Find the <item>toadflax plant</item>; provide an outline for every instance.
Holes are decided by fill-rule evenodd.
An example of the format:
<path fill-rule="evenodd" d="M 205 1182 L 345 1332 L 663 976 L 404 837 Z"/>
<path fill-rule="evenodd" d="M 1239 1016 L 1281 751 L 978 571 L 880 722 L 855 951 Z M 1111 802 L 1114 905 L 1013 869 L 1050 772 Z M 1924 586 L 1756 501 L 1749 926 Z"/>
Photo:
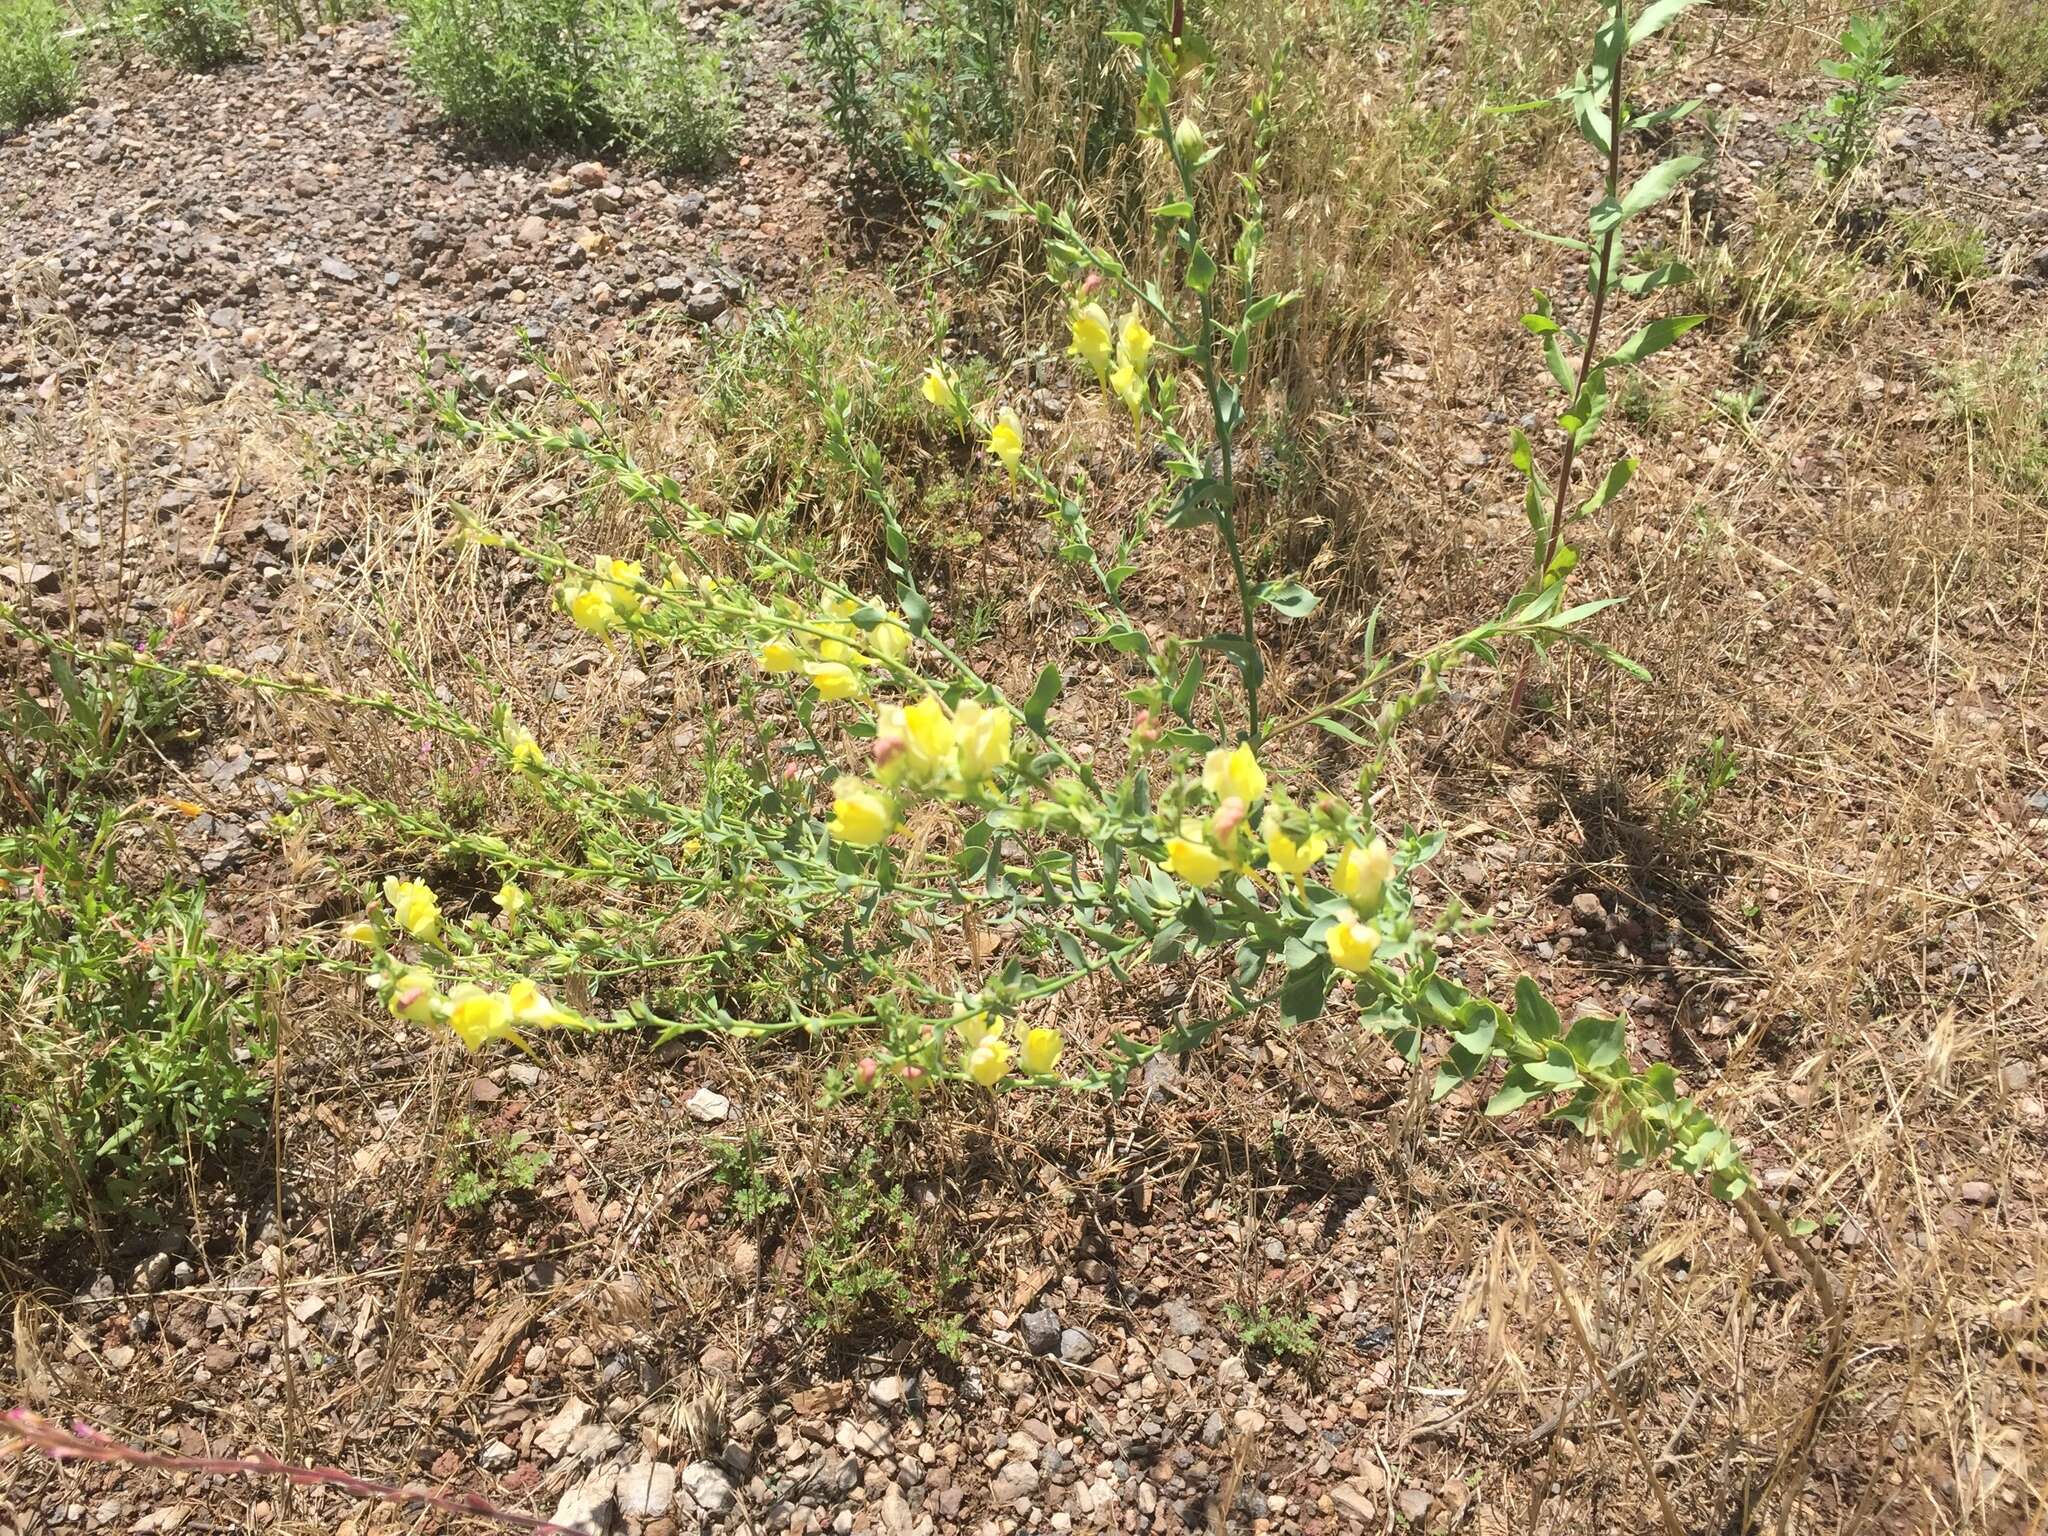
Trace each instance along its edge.
<path fill-rule="evenodd" d="M 870 593 L 780 537 L 775 517 L 705 515 L 670 476 L 638 464 L 598 426 L 563 430 L 438 402 L 447 431 L 580 460 L 647 516 L 647 556 L 576 555 L 465 513 L 460 535 L 547 574 L 559 614 L 623 656 L 663 647 L 689 654 L 731 687 L 731 708 L 706 716 L 694 799 L 592 773 L 505 709 L 475 721 L 426 688 L 369 697 L 209 666 L 210 677 L 348 702 L 497 764 L 549 836 L 482 833 L 341 786 L 306 796 L 370 819 L 496 897 L 463 905 L 397 872 L 347 935 L 388 1011 L 478 1049 L 550 1029 L 631 1028 L 826 1039 L 839 1053 L 829 1093 L 1115 1089 L 1154 1054 L 1192 1050 L 1227 1022 L 1268 1010 L 1293 1027 L 1340 1008 L 1415 1064 L 1430 1056 L 1435 1096 L 1483 1082 L 1493 1116 L 1532 1107 L 1613 1143 L 1629 1165 L 1669 1159 L 1726 1199 L 1749 1199 L 1750 1177 L 1731 1137 L 1683 1093 L 1670 1066 L 1633 1067 L 1622 1018 L 1563 1019 L 1529 978 L 1502 1001 L 1477 995 L 1439 961 L 1439 941 L 1461 924 L 1458 911 L 1424 912 L 1413 877 L 1445 842 L 1442 833 L 1378 825 L 1370 803 L 1389 738 L 1458 665 L 1496 664 L 1508 644 L 1600 646 L 1582 628 L 1609 600 L 1565 603 L 1569 567 L 1556 561 L 1500 615 L 1410 656 L 1376 655 L 1370 631 L 1359 683 L 1291 717 L 1267 711 L 1260 623 L 1305 619 L 1317 599 L 1298 583 L 1253 580 L 1239 536 L 1237 467 L 1254 338 L 1284 317 L 1293 295 L 1262 289 L 1256 162 L 1226 226 L 1208 189 L 1216 154 L 1198 125 L 1199 57 L 1180 37 L 1118 34 L 1144 78 L 1144 122 L 1176 193 L 1155 210 L 1170 258 L 1154 280 L 997 176 L 948 161 L 939 168 L 956 194 L 995 218 L 1033 221 L 1067 297 L 1066 339 L 1074 367 L 1164 462 L 1157 492 L 1121 533 L 1096 526 L 1080 475 L 1041 453 L 1011 405 L 969 397 L 959 375 L 938 361 L 920 382 L 883 374 L 873 387 L 921 391 L 939 425 L 977 441 L 1012 494 L 1045 513 L 1101 644 L 1125 660 L 1131 726 L 1120 754 L 1067 743 L 1052 716 L 1067 679 L 1051 664 L 1018 696 L 978 669 L 936 630 L 881 457 L 849 392 L 824 385 L 816 398 L 826 446 L 879 517 L 890 591 Z M 1234 574 L 1235 626 L 1221 633 L 1158 638 L 1131 615 L 1125 595 L 1148 539 L 1216 537 Z M 1220 982 L 1225 1005 L 1201 1017 L 1184 1001 L 1142 1031 L 1082 1036 L 1074 994 L 1200 970 Z M 1289 765 L 1316 730 L 1362 754 L 1356 796 L 1326 792 Z M 685 912 L 702 944 L 680 953 L 672 937 Z M 603 408 L 569 393 L 577 418 L 602 424 Z M 1601 43 L 1617 69 L 1625 27 Z"/>

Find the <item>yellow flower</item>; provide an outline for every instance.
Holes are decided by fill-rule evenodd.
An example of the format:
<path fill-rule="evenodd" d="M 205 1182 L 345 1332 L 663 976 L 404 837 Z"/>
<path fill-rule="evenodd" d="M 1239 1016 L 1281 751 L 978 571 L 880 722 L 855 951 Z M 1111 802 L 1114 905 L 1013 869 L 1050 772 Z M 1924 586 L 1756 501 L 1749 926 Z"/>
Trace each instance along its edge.
<path fill-rule="evenodd" d="M 1075 310 L 1070 318 L 1072 341 L 1070 352 L 1082 358 L 1094 373 L 1099 383 L 1106 382 L 1112 353 L 1112 341 L 1109 318 L 1100 304 L 1091 302 Z"/>
<path fill-rule="evenodd" d="M 623 617 L 639 612 L 642 599 L 635 587 L 644 582 L 644 567 L 642 563 L 614 559 L 597 561 L 598 569 L 610 578 L 604 590 L 606 596 L 618 615 Z"/>
<path fill-rule="evenodd" d="M 1380 940 L 1378 931 L 1351 913 L 1328 930 L 1327 943 L 1330 960 L 1341 969 L 1353 972 L 1361 972 L 1369 968 Z"/>
<path fill-rule="evenodd" d="M 973 699 L 960 704 L 955 719 L 961 776 L 971 783 L 1010 763 L 1013 716 L 1004 708 L 986 708 Z"/>
<path fill-rule="evenodd" d="M 577 1022 L 579 1016 L 556 1005 L 530 980 L 521 979 L 513 983 L 506 994 L 513 1018 L 519 1023 L 542 1028 Z"/>
<path fill-rule="evenodd" d="M 928 402 L 957 418 L 965 412 L 952 372 L 936 361 L 928 367 L 922 383 L 922 392 Z"/>
<path fill-rule="evenodd" d="M 410 1022 L 425 1024 L 433 1021 L 436 998 L 435 979 L 431 973 L 417 970 L 404 973 L 391 984 L 386 1004 L 394 1016 Z"/>
<path fill-rule="evenodd" d="M 759 658 L 759 664 L 764 671 L 773 674 L 782 674 L 796 671 L 803 663 L 803 653 L 784 636 L 767 641 L 763 646 Z"/>
<path fill-rule="evenodd" d="M 373 945 L 376 937 L 374 926 L 366 920 L 360 920 L 347 926 L 343 932 L 343 939 L 350 943 L 365 946 Z"/>
<path fill-rule="evenodd" d="M 1228 866 L 1224 858 L 1204 843 L 1187 837 L 1178 837 L 1167 840 L 1167 864 L 1170 871 L 1192 885 L 1203 888 L 1213 885 Z"/>
<path fill-rule="evenodd" d="M 516 919 L 532 905 L 530 895 L 515 881 L 506 879 L 494 896 L 494 902 L 510 921 Z"/>
<path fill-rule="evenodd" d="M 505 745 L 515 767 L 523 770 L 545 768 L 547 760 L 532 732 L 522 725 L 513 724 L 508 727 L 505 738 Z"/>
<path fill-rule="evenodd" d="M 1129 368 L 1136 377 L 1142 379 L 1147 372 L 1154 339 L 1134 308 L 1123 321 L 1118 344 L 1118 361 Z"/>
<path fill-rule="evenodd" d="M 953 1031 L 959 1035 L 965 1048 L 970 1051 L 984 1042 L 987 1038 L 1001 1036 L 1005 1028 L 1004 1020 L 998 1015 L 991 1015 L 981 1010 L 964 1015 L 953 1023 Z"/>
<path fill-rule="evenodd" d="M 616 610 L 604 591 L 595 587 L 578 587 L 566 590 L 568 612 L 576 625 L 594 636 L 603 637 L 617 624 Z"/>
<path fill-rule="evenodd" d="M 1349 845 L 1340 853 L 1331 882 L 1333 888 L 1360 911 L 1368 913 L 1378 909 L 1385 883 L 1393 873 L 1393 857 L 1382 839 L 1375 837 L 1369 846 Z"/>
<path fill-rule="evenodd" d="M 1148 397 L 1144 378 L 1126 362 L 1120 362 L 1108 377 L 1108 387 L 1129 409 L 1135 427 L 1139 422 Z"/>
<path fill-rule="evenodd" d="M 1261 825 L 1261 835 L 1265 845 L 1269 867 L 1278 873 L 1299 878 L 1318 863 L 1327 853 L 1327 841 L 1319 834 L 1298 842 L 1284 830 L 1278 806 L 1268 808 Z"/>
<path fill-rule="evenodd" d="M 1037 1076 L 1049 1073 L 1057 1062 L 1063 1047 L 1063 1039 L 1059 1030 L 1048 1027 L 1036 1027 L 1029 1030 L 1024 1039 L 1021 1055 L 1021 1067 L 1026 1074 Z"/>
<path fill-rule="evenodd" d="M 956 725 L 940 699 L 928 693 L 923 699 L 901 711 L 901 727 L 906 750 L 903 755 L 909 768 L 919 776 L 929 778 L 945 771 L 956 746 Z"/>
<path fill-rule="evenodd" d="M 862 690 L 859 675 L 843 662 L 806 663 L 804 670 L 820 697 L 828 701 L 838 701 L 855 697 Z"/>
<path fill-rule="evenodd" d="M 503 992 L 486 992 L 473 985 L 464 983 L 451 990 L 448 1024 L 467 1049 L 474 1053 L 493 1040 L 506 1039 L 525 1045 L 514 1026 L 514 1011 L 510 998 Z"/>
<path fill-rule="evenodd" d="M 1264 796 L 1269 781 L 1249 744 L 1241 744 L 1234 749 L 1218 748 L 1206 754 L 1202 777 L 1204 787 L 1221 801 L 1235 797 L 1248 809 Z"/>
<path fill-rule="evenodd" d="M 887 663 L 900 663 L 908 653 L 912 638 L 908 629 L 892 617 L 878 624 L 866 637 L 865 646 L 872 655 Z"/>
<path fill-rule="evenodd" d="M 384 886 L 385 897 L 399 925 L 414 938 L 424 940 L 432 937 L 437 930 L 440 916 L 437 900 L 429 888 L 420 882 L 398 880 L 394 877 L 387 877 Z"/>
<path fill-rule="evenodd" d="M 986 1088 L 992 1088 L 1007 1072 L 1011 1053 L 1008 1044 L 998 1036 L 990 1035 L 970 1050 L 966 1059 L 966 1069 L 974 1080 Z"/>
<path fill-rule="evenodd" d="M 833 839 L 859 846 L 876 846 L 888 837 L 893 820 L 892 810 L 887 799 L 858 778 L 843 776 L 834 785 L 833 815 L 826 827 Z"/>
<path fill-rule="evenodd" d="M 1014 411 L 1006 406 L 1000 413 L 994 426 L 989 432 L 988 448 L 1002 463 L 1010 479 L 1014 482 L 1017 477 L 1023 446 L 1022 424 Z"/>

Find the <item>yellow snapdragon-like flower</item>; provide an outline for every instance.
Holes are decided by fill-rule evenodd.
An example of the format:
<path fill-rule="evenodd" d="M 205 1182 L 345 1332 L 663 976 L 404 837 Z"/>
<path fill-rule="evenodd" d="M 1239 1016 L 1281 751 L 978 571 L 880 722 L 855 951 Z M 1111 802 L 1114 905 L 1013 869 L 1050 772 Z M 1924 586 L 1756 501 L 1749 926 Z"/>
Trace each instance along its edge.
<path fill-rule="evenodd" d="M 784 674 L 794 672 L 802 666 L 804 661 L 803 652 L 785 637 L 777 637 L 764 643 L 759 656 L 759 664 L 763 671 L 773 674 Z"/>
<path fill-rule="evenodd" d="M 509 920 L 515 920 L 531 906 L 531 898 L 528 892 L 515 881 L 507 878 L 493 897 L 494 902 Z"/>
<path fill-rule="evenodd" d="M 343 931 L 343 939 L 347 942 L 367 947 L 375 944 L 376 934 L 374 926 L 366 920 L 360 920 L 348 925 Z"/>
<path fill-rule="evenodd" d="M 1369 914 L 1379 906 L 1386 881 L 1392 876 L 1394 865 L 1390 850 L 1382 839 L 1375 837 L 1369 846 L 1348 845 L 1340 854 L 1331 881 L 1332 887 L 1359 911 Z"/>
<path fill-rule="evenodd" d="M 523 979 L 514 982 L 505 994 L 515 1022 L 533 1027 L 544 1028 L 580 1022 L 579 1015 L 558 1006 L 532 981 Z"/>
<path fill-rule="evenodd" d="M 855 697 L 861 692 L 862 684 L 859 675 L 843 662 L 824 661 L 805 664 L 804 671 L 821 698 L 830 701 L 841 701 Z"/>
<path fill-rule="evenodd" d="M 1034 1027 L 1027 1032 L 1024 1039 L 1020 1059 L 1022 1070 L 1029 1075 L 1038 1076 L 1051 1072 L 1063 1050 L 1063 1039 L 1059 1029 L 1048 1027 Z"/>
<path fill-rule="evenodd" d="M 901 711 L 897 722 L 901 727 L 905 749 L 902 756 L 911 772 L 922 778 L 933 777 L 948 770 L 958 741 L 955 723 L 940 698 L 928 693 L 921 700 Z"/>
<path fill-rule="evenodd" d="M 404 973 L 392 982 L 386 1001 L 389 1011 L 396 1017 L 413 1023 L 426 1024 L 434 1022 L 437 997 L 434 976 L 428 971 L 416 970 Z"/>
<path fill-rule="evenodd" d="M 1148 373 L 1154 338 L 1134 308 L 1123 321 L 1118 340 L 1118 363 L 1128 367 L 1137 378 L 1141 379 Z"/>
<path fill-rule="evenodd" d="M 988 434 L 988 449 L 1003 465 L 1013 483 L 1017 477 L 1023 448 L 1023 431 L 1021 421 L 1012 409 L 1004 407 Z"/>
<path fill-rule="evenodd" d="M 1328 850 L 1327 840 L 1320 835 L 1313 835 L 1304 840 L 1297 841 L 1285 831 L 1278 806 L 1268 808 L 1261 825 L 1261 836 L 1266 849 L 1269 868 L 1281 874 L 1299 879 L 1325 856 Z"/>
<path fill-rule="evenodd" d="M 388 876 L 384 884 L 384 895 L 400 927 L 414 938 L 423 940 L 431 938 L 438 929 L 440 914 L 437 900 L 431 890 L 421 882 L 400 880 Z"/>
<path fill-rule="evenodd" d="M 1071 353 L 1082 358 L 1095 375 L 1099 384 L 1106 383 L 1111 365 L 1113 343 L 1109 318 L 1100 304 L 1091 302 L 1075 309 L 1070 318 Z"/>
<path fill-rule="evenodd" d="M 964 405 L 959 395 L 955 375 L 941 363 L 934 361 L 928 368 L 922 382 L 922 392 L 927 401 L 957 418 L 964 413 Z"/>
<path fill-rule="evenodd" d="M 1234 749 L 1216 748 L 1205 756 L 1202 777 L 1203 786 L 1220 801 L 1235 798 L 1241 801 L 1247 810 L 1264 797 L 1268 784 L 1268 778 L 1249 744 L 1241 744 Z"/>
<path fill-rule="evenodd" d="M 509 1040 L 524 1047 L 524 1042 L 514 1025 L 514 1012 L 511 1000 L 504 992 L 487 992 L 473 984 L 463 983 L 450 990 L 448 1025 L 468 1050 L 474 1053 L 493 1040 Z"/>
<path fill-rule="evenodd" d="M 1007 709 L 986 707 L 971 699 L 963 702 L 954 716 L 961 777 L 970 784 L 1011 763 L 1013 718 Z"/>
<path fill-rule="evenodd" d="M 993 1015 L 983 1011 L 975 1011 L 956 1019 L 952 1025 L 953 1032 L 959 1036 L 965 1049 L 971 1051 L 989 1038 L 1001 1036 L 1005 1029 L 1005 1022 L 1000 1015 Z"/>
<path fill-rule="evenodd" d="M 577 587 L 567 591 L 566 598 L 569 615 L 577 626 L 594 636 L 602 638 L 617 624 L 618 612 L 604 591 L 596 587 Z"/>
<path fill-rule="evenodd" d="M 508 727 L 504 739 L 505 745 L 515 767 L 524 770 L 546 767 L 547 759 L 532 732 L 524 726 L 515 723 Z"/>
<path fill-rule="evenodd" d="M 892 616 L 877 625 L 865 638 L 865 647 L 870 654 L 883 662 L 900 664 L 908 653 L 912 638 L 909 630 Z"/>
<path fill-rule="evenodd" d="M 621 618 L 640 612 L 642 597 L 637 589 L 645 580 L 644 565 L 640 562 L 630 562 L 614 558 L 596 561 L 596 567 L 607 579 L 601 591 Z"/>
<path fill-rule="evenodd" d="M 1125 362 L 1119 362 L 1110 374 L 1107 382 L 1110 390 L 1129 410 L 1135 427 L 1140 424 L 1144 407 L 1147 401 L 1147 388 L 1143 376 Z"/>
<path fill-rule="evenodd" d="M 1380 940 L 1378 930 L 1353 914 L 1348 914 L 1327 932 L 1327 945 L 1330 959 L 1338 968 L 1355 973 L 1369 969 Z"/>
<path fill-rule="evenodd" d="M 1225 858 L 1201 839 L 1199 823 L 1183 822 L 1182 836 L 1167 839 L 1167 866 L 1173 874 L 1199 888 L 1205 888 L 1214 884 L 1229 866 Z"/>
<path fill-rule="evenodd" d="M 1007 1074 L 1011 1054 L 1009 1045 L 999 1036 L 992 1034 L 969 1050 L 965 1064 L 970 1077 L 985 1088 L 991 1088 Z"/>
<path fill-rule="evenodd" d="M 859 846 L 876 846 L 887 838 L 894 819 L 892 809 L 887 799 L 860 779 L 844 775 L 834 785 L 833 816 L 827 824 L 828 833 L 836 840 Z"/>

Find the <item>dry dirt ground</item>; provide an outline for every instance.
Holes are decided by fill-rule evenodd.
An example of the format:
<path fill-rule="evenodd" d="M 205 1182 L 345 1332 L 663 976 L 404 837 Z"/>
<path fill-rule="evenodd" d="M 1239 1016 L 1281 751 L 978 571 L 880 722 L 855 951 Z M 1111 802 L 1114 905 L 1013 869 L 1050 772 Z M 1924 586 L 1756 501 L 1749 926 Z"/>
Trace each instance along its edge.
<path fill-rule="evenodd" d="M 6 1394 L 182 1456 L 279 1455 L 606 1530 L 780 1532 L 1619 1530 L 1735 1530 L 1818 1392 L 1824 1327 L 1810 1292 L 1699 1190 L 1666 1173 L 1625 1173 L 1541 1125 L 1485 1122 L 1464 1094 L 1428 1109 L 1408 1068 L 1337 1017 L 1299 1035 L 1247 1025 L 1104 1103 L 937 1107 L 916 1123 L 814 1106 L 827 1052 L 609 1040 L 474 1060 L 404 1042 L 344 979 L 305 972 L 286 998 L 280 1211 L 266 1149 L 209 1171 L 171 1233 L 114 1231 L 5 1274 L 20 1298 Z M 1790 1530 L 2040 1531 L 2048 1476 L 2047 713 L 2041 666 L 2048 529 L 2024 477 L 2048 348 L 2048 154 L 2038 119 L 1993 142 L 1952 83 L 1917 81 L 1888 119 L 1876 203 L 1984 223 L 1991 270 L 1957 303 L 1899 250 L 1787 211 L 1768 174 L 1815 88 L 1762 23 L 1672 65 L 1671 85 L 1743 110 L 1699 195 L 1660 232 L 1709 276 L 1713 315 L 1616 426 L 1647 466 L 1627 516 L 1586 539 L 1589 588 L 1630 598 L 1610 636 L 1658 681 L 1562 671 L 1549 724 L 1500 745 L 1501 678 L 1472 676 L 1406 744 L 1386 809 L 1453 833 L 1433 888 L 1495 918 L 1457 957 L 1474 982 L 1534 974 L 1560 1002 L 1627 1009 L 1638 1053 L 1672 1060 L 1725 1121 L 1836 1280 L 1852 1321 L 1841 1391 L 1782 1510 Z M 449 670 L 481 655 L 565 741 L 603 721 L 624 771 L 669 757 L 694 684 L 673 663 L 607 652 L 565 631 L 540 592 L 441 551 L 450 500 L 560 516 L 598 548 L 628 525 L 571 481 L 484 456 L 450 462 L 405 403 L 417 370 L 512 409 L 561 409 L 521 337 L 629 416 L 695 495 L 720 495 L 691 406 L 706 357 L 773 301 L 887 297 L 875 273 L 833 276 L 849 210 L 826 135 L 777 73 L 797 60 L 786 15 L 755 8 L 742 161 L 703 183 L 465 152 L 410 94 L 384 23 L 347 27 L 204 81 L 105 73 L 73 116 L 1 145 L 0 488 L 17 597 L 87 637 L 164 629 L 170 651 L 343 677 L 379 668 L 381 627 Z M 1397 638 L 1440 633 L 1498 603 L 1524 538 L 1504 448 L 1507 424 L 1546 408 L 1541 367 L 1515 323 L 1527 284 L 1563 287 L 1552 252 L 1485 230 L 1446 245 L 1394 323 L 1371 391 L 1333 429 L 1351 448 L 1284 546 L 1332 601 L 1280 667 L 1279 695 L 1315 698 L 1373 596 Z M 450 764 L 343 716 L 226 697 L 154 792 L 206 808 L 177 832 L 224 935 L 250 945 L 331 932 L 378 870 L 330 830 L 279 836 L 270 825 L 294 788 Z M 27 1532 L 452 1530 L 456 1517 L 265 1481 L 14 1458 L 0 1465 L 0 1526 Z M 986 481 L 930 589 L 978 653 L 1005 683 L 1027 678 L 1070 634 L 1032 521 Z M 550 1157 L 531 1188 L 457 1214 L 443 1200 L 457 1166 L 520 1133 Z M 1146 570 L 1142 602 L 1181 630 L 1227 599 L 1209 552 Z M 1130 470 L 1103 412 L 1038 374 L 1033 430 Z M 820 1277 L 879 1263 L 909 1288 L 845 1327 L 821 1324 Z M 1560 225 L 1584 193 L 1573 165 L 1532 165 L 1517 208 Z M 1068 1025 L 1082 1039 L 1146 1016 L 1147 998 L 1096 997 Z M 1701 753 L 1730 741 L 1740 773 L 1696 815 Z"/>

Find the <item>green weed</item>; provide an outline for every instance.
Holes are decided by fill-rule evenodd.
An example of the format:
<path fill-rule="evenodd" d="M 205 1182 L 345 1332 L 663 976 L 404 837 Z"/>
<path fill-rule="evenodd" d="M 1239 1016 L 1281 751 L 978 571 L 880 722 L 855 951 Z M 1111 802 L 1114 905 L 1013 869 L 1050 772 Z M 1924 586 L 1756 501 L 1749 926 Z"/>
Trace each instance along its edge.
<path fill-rule="evenodd" d="M 1896 10 L 1901 57 L 1912 69 L 1953 71 L 1976 78 L 1984 93 L 1986 118 L 1993 129 L 2001 129 L 2048 93 L 2048 12 L 2034 0 L 1902 0 Z"/>
<path fill-rule="evenodd" d="M 195 72 L 209 71 L 246 56 L 251 39 L 249 14 L 242 0 L 137 0 L 130 17 L 148 52 L 180 69 Z"/>
<path fill-rule="evenodd" d="M 459 1144 L 456 1163 L 444 1201 L 450 1211 L 461 1213 L 482 1209 L 503 1194 L 531 1191 L 553 1158 L 546 1150 L 531 1145 L 530 1133 L 514 1132 L 501 1137 L 479 1136 L 475 1121 L 465 1116 L 456 1121 L 450 1132 Z"/>
<path fill-rule="evenodd" d="M 1239 1340 L 1248 1348 L 1289 1362 L 1304 1363 L 1314 1358 L 1320 1348 L 1316 1320 L 1310 1315 L 1275 1311 L 1263 1305 L 1251 1310 L 1231 1303 L 1226 1306 L 1226 1315 Z"/>
<path fill-rule="evenodd" d="M 659 166 L 692 169 L 711 165 L 729 150 L 738 113 L 718 55 L 690 41 L 676 15 L 653 0 L 418 0 L 406 10 L 403 32 L 413 71 L 451 119 L 492 144 L 619 145 Z"/>
<path fill-rule="evenodd" d="M 54 0 L 0 0 L 0 128 L 21 127 L 36 119 L 61 114 L 70 108 L 77 91 L 76 62 L 71 44 L 65 34 L 67 17 Z"/>
<path fill-rule="evenodd" d="M 1895 35 L 1889 22 L 1882 15 L 1853 18 L 1839 38 L 1840 58 L 1822 60 L 1819 70 L 1840 87 L 1829 95 L 1818 117 L 1801 121 L 1798 131 L 1819 148 L 1821 176 L 1830 183 L 1842 180 L 1861 166 L 1875 143 L 1879 117 L 1904 84 L 1906 76 L 1894 73 Z"/>

